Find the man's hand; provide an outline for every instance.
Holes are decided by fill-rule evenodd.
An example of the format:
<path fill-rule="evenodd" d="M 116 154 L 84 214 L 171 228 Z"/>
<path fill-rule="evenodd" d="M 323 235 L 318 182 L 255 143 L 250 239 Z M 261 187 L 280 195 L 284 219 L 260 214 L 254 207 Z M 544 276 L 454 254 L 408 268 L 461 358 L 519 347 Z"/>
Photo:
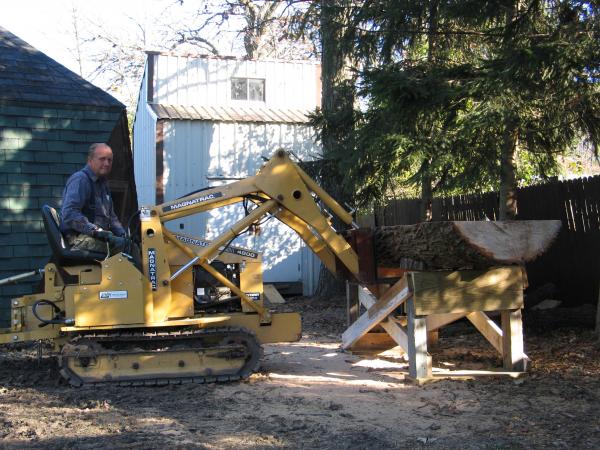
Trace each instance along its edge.
<path fill-rule="evenodd" d="M 100 229 L 93 231 L 93 237 L 109 243 L 111 246 L 119 248 L 124 249 L 127 244 L 129 240 L 126 236 L 118 236 L 114 234 L 111 231 Z"/>
<path fill-rule="evenodd" d="M 111 234 L 111 235 L 108 239 L 109 243 L 113 246 L 121 249 L 125 249 L 128 240 L 126 237 L 116 236 Z"/>
<path fill-rule="evenodd" d="M 99 229 L 95 230 L 94 229 L 92 236 L 98 239 L 105 241 L 110 241 L 114 236 L 112 232 L 107 230 Z"/>

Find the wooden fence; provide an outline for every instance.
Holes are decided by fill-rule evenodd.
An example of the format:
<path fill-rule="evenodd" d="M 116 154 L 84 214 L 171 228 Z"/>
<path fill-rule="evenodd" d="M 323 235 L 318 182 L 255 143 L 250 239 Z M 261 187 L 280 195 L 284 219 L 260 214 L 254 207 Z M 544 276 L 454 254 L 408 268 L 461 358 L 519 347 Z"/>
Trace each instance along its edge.
<path fill-rule="evenodd" d="M 558 299 L 563 301 L 563 305 L 572 306 L 588 303 L 596 304 L 598 298 L 600 267 L 600 176 L 553 182 L 518 189 L 518 220 L 529 220 L 557 219 L 562 221 L 562 228 L 556 240 L 546 253 L 532 263 L 526 264 L 531 290 L 548 283 L 552 283 L 558 288 Z M 498 216 L 498 194 L 494 192 L 480 195 L 473 195 L 434 199 L 432 206 L 432 220 L 495 220 Z M 410 200 L 394 200 L 386 207 L 375 212 L 376 224 L 381 226 L 419 223 L 420 200 Z"/>

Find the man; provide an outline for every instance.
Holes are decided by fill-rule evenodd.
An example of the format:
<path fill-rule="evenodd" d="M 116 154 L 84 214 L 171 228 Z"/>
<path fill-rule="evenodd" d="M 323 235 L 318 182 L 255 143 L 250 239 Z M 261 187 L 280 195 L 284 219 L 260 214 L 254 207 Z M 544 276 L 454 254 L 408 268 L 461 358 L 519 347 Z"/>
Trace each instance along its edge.
<path fill-rule="evenodd" d="M 110 249 L 110 256 L 123 251 L 124 239 L 115 239 L 114 236 L 122 237 L 126 234 L 114 211 L 112 199 L 106 178 L 111 172 L 113 160 L 113 151 L 106 143 L 95 143 L 90 146 L 86 166 L 74 174 L 68 179 L 63 195 L 62 209 L 60 229 L 72 248 L 105 253 Z"/>

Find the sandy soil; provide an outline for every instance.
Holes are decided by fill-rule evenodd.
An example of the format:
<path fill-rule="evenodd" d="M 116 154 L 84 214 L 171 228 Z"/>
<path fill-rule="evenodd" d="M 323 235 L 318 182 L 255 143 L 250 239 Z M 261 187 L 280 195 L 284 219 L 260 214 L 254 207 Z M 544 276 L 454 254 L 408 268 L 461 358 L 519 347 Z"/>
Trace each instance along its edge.
<path fill-rule="evenodd" d="M 404 379 L 407 363 L 396 353 L 382 357 L 364 358 L 339 351 L 339 337 L 344 328 L 344 307 L 339 304 L 297 299 L 285 306 L 303 311 L 305 333 L 300 343 L 267 345 L 262 371 L 242 383 L 131 388 L 103 386 L 73 389 L 61 381 L 54 358 L 46 354 L 39 362 L 32 348 L 0 350 L 0 448 L 64 448 L 219 449 L 258 448 L 357 449 L 402 448 L 463 449 L 600 448 L 600 345 L 591 331 L 570 328 L 547 333 L 527 333 L 527 351 L 533 363 L 529 375 L 520 379 L 483 377 L 472 380 L 444 380 L 418 387 Z M 439 343 L 432 351 L 435 367 L 499 367 L 501 362 L 488 345 L 465 325 L 459 324 L 444 330 Z"/>

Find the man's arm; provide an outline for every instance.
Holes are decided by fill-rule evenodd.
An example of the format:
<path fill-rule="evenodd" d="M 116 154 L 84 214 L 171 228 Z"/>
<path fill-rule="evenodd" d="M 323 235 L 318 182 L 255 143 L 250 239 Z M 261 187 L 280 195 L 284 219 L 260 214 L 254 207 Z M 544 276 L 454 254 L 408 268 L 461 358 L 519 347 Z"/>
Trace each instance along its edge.
<path fill-rule="evenodd" d="M 91 195 L 91 187 L 89 182 L 84 173 L 78 172 L 67 181 L 63 197 L 63 203 L 61 212 L 63 228 L 60 229 L 71 229 L 77 232 L 91 236 L 99 228 L 89 221 L 82 212 L 83 207 Z"/>
<path fill-rule="evenodd" d="M 124 228 L 120 222 L 114 211 L 114 207 L 111 207 L 110 218 L 110 228 L 113 233 L 114 234 L 122 237 L 126 235 L 125 229 Z"/>

